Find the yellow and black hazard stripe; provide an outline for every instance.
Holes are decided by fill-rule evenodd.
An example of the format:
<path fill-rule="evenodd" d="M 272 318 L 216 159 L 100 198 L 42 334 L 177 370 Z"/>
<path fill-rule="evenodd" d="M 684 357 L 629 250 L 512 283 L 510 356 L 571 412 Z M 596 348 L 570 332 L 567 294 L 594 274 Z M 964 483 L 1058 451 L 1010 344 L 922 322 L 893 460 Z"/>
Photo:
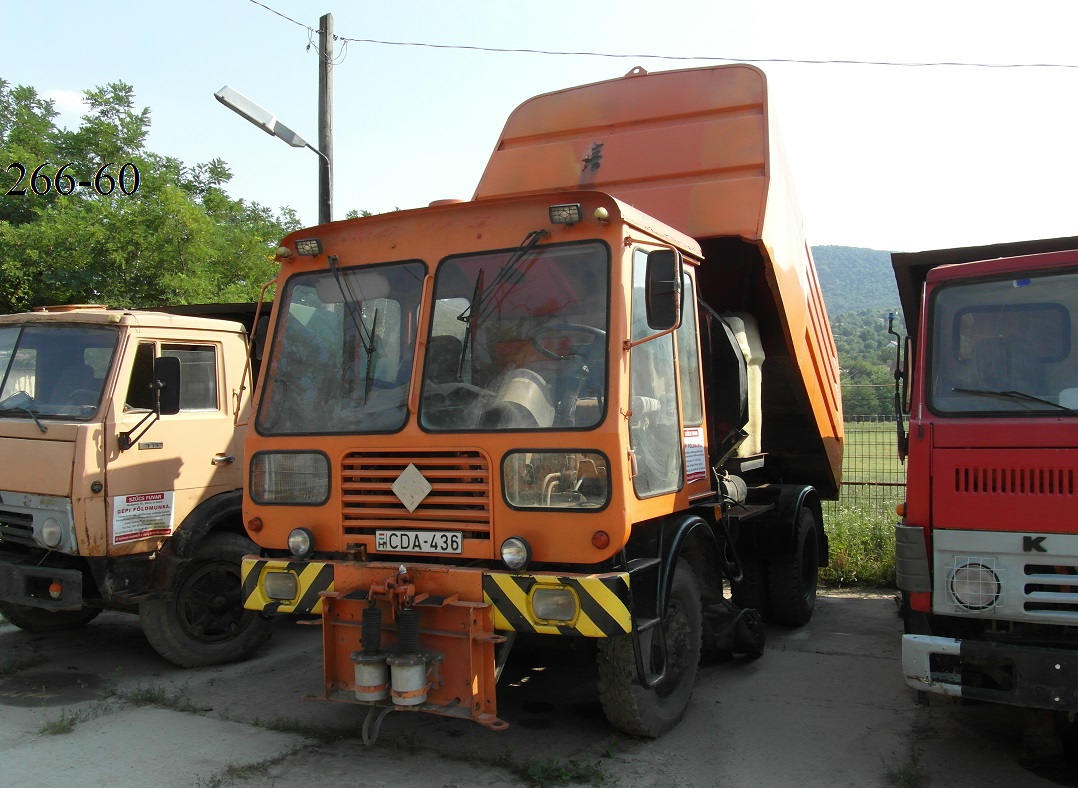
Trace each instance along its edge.
<path fill-rule="evenodd" d="M 322 614 L 322 591 L 334 591 L 334 570 L 332 564 L 313 562 L 244 558 L 241 565 L 241 577 L 244 608 L 269 613 L 296 614 Z M 268 573 L 290 573 L 296 577 L 297 594 L 293 600 L 270 599 L 264 590 L 264 579 Z"/>
<path fill-rule="evenodd" d="M 631 629 L 632 619 L 629 607 L 629 577 L 626 572 L 600 575 L 561 575 L 488 573 L 482 578 L 485 601 L 494 607 L 494 628 L 519 632 L 592 637 L 608 637 L 628 633 Z M 537 618 L 530 600 L 537 589 L 568 589 L 575 598 L 577 610 L 575 617 L 569 621 L 554 621 Z"/>

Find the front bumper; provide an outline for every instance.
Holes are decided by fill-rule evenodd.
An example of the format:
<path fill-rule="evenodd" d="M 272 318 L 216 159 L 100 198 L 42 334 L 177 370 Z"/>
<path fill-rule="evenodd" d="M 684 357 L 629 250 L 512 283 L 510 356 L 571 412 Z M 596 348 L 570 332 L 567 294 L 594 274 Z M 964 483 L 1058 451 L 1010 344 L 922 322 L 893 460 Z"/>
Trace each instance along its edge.
<path fill-rule="evenodd" d="M 83 604 L 83 575 L 80 570 L 23 564 L 0 556 L 0 600 L 8 603 L 54 611 L 82 609 Z"/>
<path fill-rule="evenodd" d="M 244 607 L 266 613 L 320 614 L 323 622 L 325 695 L 327 699 L 468 718 L 495 729 L 506 726 L 496 715 L 496 683 L 506 652 L 502 647 L 513 633 L 612 638 L 632 631 L 628 573 L 576 574 L 540 574 L 496 572 L 480 568 L 417 564 L 295 561 L 247 557 L 241 567 Z M 573 614 L 556 621 L 536 615 L 536 595 L 555 593 L 574 602 Z M 290 599 L 273 599 L 266 590 L 267 578 L 274 588 L 295 589 Z M 398 689 L 396 673 L 411 672 L 407 689 Z M 388 664 L 393 670 L 380 679 Z"/>
<path fill-rule="evenodd" d="M 1078 652 L 1069 650 L 910 634 L 902 637 L 902 664 L 907 684 L 915 689 L 951 696 L 1008 704 L 1023 707 L 1073 712 L 1078 710 Z"/>

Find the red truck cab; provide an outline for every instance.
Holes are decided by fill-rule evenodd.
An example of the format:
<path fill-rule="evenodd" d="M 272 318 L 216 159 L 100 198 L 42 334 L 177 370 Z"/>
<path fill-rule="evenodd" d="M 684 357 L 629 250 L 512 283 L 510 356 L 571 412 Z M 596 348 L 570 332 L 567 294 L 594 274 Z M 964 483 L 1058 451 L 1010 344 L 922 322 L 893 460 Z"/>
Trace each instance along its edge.
<path fill-rule="evenodd" d="M 1078 711 L 1078 689 L 1073 681 L 1078 659 L 1078 441 L 1078 237 L 892 256 L 914 350 L 908 372 L 909 433 L 902 448 L 908 452 L 907 495 L 897 533 L 897 580 L 905 599 L 906 628 L 902 652 L 907 683 L 918 690 L 1059 711 Z"/>

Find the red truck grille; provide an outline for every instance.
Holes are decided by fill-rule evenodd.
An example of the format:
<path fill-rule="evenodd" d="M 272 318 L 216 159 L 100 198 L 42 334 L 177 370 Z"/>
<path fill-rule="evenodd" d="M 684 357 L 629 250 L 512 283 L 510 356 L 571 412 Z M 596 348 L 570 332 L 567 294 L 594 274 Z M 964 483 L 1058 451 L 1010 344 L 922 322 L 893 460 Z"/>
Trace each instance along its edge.
<path fill-rule="evenodd" d="M 995 531 L 1075 533 L 1078 529 L 1073 518 L 1078 506 L 1078 450 L 1069 447 L 1051 449 L 944 449 L 933 452 L 931 471 L 933 483 L 932 518 L 934 528 Z"/>
<path fill-rule="evenodd" d="M 426 452 L 352 452 L 342 462 L 342 515 L 345 535 L 373 535 L 378 528 L 398 528 L 463 531 L 467 539 L 489 539 L 491 527 L 490 478 L 489 463 L 478 451 L 430 451 Z M 432 488 L 413 511 L 409 511 L 391 487 L 411 463 L 419 470 Z"/>
<path fill-rule="evenodd" d="M 1076 471 L 1069 468 L 977 467 L 967 466 L 954 468 L 954 492 L 959 493 L 976 493 L 1010 495 L 1051 495 L 1076 496 Z"/>

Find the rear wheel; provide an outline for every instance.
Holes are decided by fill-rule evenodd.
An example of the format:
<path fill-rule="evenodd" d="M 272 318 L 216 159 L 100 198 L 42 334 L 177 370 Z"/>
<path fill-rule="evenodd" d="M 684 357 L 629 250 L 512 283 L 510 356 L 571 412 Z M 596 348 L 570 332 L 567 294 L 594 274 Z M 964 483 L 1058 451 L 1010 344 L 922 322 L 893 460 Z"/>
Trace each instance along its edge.
<path fill-rule="evenodd" d="M 702 616 L 700 591 L 691 567 L 683 560 L 678 560 L 662 624 L 662 636 L 655 628 L 640 634 L 640 641 L 645 669 L 651 678 L 665 671 L 665 677 L 650 689 L 641 686 L 638 679 L 632 638 L 629 634 L 598 640 L 599 695 L 606 716 L 614 728 L 635 736 L 655 738 L 672 729 L 683 718 L 695 681 L 701 652 Z M 666 638 L 666 659 L 664 663 L 658 636 Z"/>
<path fill-rule="evenodd" d="M 802 626 L 811 619 L 816 598 L 819 568 L 818 564 L 819 548 L 816 519 L 810 509 L 803 507 L 798 514 L 795 552 L 791 555 L 768 561 L 768 586 L 771 605 L 771 621 L 788 626 Z"/>
<path fill-rule="evenodd" d="M 245 537 L 231 533 L 213 533 L 201 542 L 189 562 L 181 567 L 171 582 L 168 595 L 143 602 L 139 609 L 142 628 L 152 647 L 162 656 L 180 667 L 194 667 L 238 661 L 251 655 L 269 637 L 271 624 L 255 611 L 243 609 L 239 566 L 243 556 L 257 552 L 257 547 Z"/>
<path fill-rule="evenodd" d="M 50 610 L 4 602 L 0 602 L 0 614 L 16 627 L 31 632 L 49 632 L 67 630 L 82 627 L 94 619 L 102 612 L 102 608 L 82 608 L 78 610 Z"/>

